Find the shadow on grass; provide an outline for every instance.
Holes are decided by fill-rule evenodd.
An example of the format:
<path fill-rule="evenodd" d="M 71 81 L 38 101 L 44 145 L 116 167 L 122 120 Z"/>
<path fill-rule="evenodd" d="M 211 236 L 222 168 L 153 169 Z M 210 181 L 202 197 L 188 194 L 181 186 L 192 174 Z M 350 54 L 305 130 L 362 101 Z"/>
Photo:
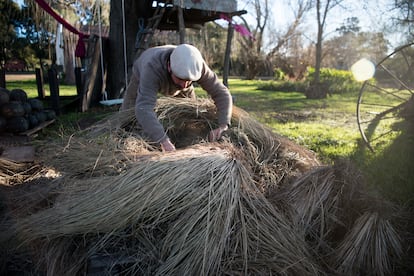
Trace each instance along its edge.
<path fill-rule="evenodd" d="M 367 178 L 368 182 L 381 192 L 384 196 L 392 201 L 400 204 L 407 205 L 414 208 L 414 114 L 413 109 L 403 116 L 405 120 L 392 127 L 401 131 L 401 134 L 393 140 L 389 146 L 382 151 L 374 154 L 370 153 L 367 147 L 361 142 L 360 146 L 353 157 L 360 165 L 361 169 Z"/>

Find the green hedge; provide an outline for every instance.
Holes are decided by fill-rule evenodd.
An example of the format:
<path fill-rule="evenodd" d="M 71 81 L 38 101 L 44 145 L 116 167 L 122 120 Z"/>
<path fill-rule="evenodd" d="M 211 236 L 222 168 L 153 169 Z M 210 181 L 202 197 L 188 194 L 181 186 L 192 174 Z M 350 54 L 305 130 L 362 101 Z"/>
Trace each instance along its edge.
<path fill-rule="evenodd" d="M 327 68 L 321 68 L 320 75 L 320 84 L 328 89 L 328 94 L 336 94 L 359 93 L 362 83 L 355 80 L 355 79 L 350 71 L 333 69 Z M 258 89 L 263 90 L 289 92 L 293 91 L 298 92 L 305 92 L 307 87 L 314 81 L 315 69 L 309 66 L 305 79 L 302 81 L 291 81 L 275 80 L 262 83 L 258 85 Z"/>
<path fill-rule="evenodd" d="M 329 94 L 341 94 L 354 93 L 358 93 L 361 87 L 361 82 L 357 82 L 350 71 L 333 69 L 327 68 L 321 68 L 320 73 L 320 83 L 327 87 Z M 315 73 L 315 69 L 309 66 L 306 78 L 306 82 L 311 83 L 314 81 Z"/>
<path fill-rule="evenodd" d="M 267 81 L 258 84 L 258 89 L 261 90 L 275 91 L 288 92 L 300 92 L 304 93 L 308 84 L 306 82 L 300 81 Z"/>

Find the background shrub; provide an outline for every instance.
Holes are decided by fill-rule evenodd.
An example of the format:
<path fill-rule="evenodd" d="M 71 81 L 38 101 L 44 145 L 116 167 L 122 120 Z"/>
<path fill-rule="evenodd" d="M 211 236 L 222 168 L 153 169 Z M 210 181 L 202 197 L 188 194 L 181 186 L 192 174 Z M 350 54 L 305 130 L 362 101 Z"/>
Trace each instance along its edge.
<path fill-rule="evenodd" d="M 354 93 L 358 93 L 361 87 L 361 82 L 357 82 L 350 71 L 333 69 L 327 68 L 321 68 L 320 75 L 320 83 L 324 85 L 328 90 L 328 94 L 339 94 Z M 315 70 L 313 67 L 309 67 L 307 73 L 306 77 L 305 82 L 310 83 L 314 81 L 315 74 Z"/>
<path fill-rule="evenodd" d="M 274 80 L 278 81 L 282 81 L 286 79 L 286 75 L 283 71 L 283 70 L 279 68 L 275 68 L 274 71 Z"/>
<path fill-rule="evenodd" d="M 265 81 L 267 82 L 262 82 L 257 85 L 258 89 L 261 90 L 277 91 L 284 92 L 300 92 L 304 93 L 308 84 L 304 82 L 300 81 Z"/>

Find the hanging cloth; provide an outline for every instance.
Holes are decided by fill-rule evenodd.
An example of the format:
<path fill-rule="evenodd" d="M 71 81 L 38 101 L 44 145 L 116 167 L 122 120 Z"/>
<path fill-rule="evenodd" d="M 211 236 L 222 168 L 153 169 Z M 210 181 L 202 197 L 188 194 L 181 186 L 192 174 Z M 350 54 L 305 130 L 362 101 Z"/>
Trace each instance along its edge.
<path fill-rule="evenodd" d="M 75 56 L 81 58 L 85 57 L 86 53 L 86 48 L 83 39 L 89 36 L 88 34 L 83 33 L 79 31 L 53 10 L 45 0 L 35 0 L 39 6 L 43 9 L 53 17 L 67 29 L 73 33 L 78 35 L 78 40 L 77 45 L 75 51 Z"/>

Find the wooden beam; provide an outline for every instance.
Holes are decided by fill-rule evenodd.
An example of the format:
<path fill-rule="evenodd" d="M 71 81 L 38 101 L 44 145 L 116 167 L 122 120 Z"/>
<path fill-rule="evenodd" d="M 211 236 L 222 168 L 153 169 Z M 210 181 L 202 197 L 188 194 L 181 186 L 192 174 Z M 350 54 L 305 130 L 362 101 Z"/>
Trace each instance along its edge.
<path fill-rule="evenodd" d="M 33 128 L 28 130 L 24 132 L 19 133 L 20 136 L 30 136 L 41 130 L 46 127 L 55 122 L 55 119 L 53 119 L 49 121 L 46 121 Z"/>
<path fill-rule="evenodd" d="M 177 10 L 178 22 L 180 40 L 180 44 L 186 43 L 185 42 L 185 24 L 184 20 L 183 11 L 181 7 L 182 6 L 177 6 Z"/>

